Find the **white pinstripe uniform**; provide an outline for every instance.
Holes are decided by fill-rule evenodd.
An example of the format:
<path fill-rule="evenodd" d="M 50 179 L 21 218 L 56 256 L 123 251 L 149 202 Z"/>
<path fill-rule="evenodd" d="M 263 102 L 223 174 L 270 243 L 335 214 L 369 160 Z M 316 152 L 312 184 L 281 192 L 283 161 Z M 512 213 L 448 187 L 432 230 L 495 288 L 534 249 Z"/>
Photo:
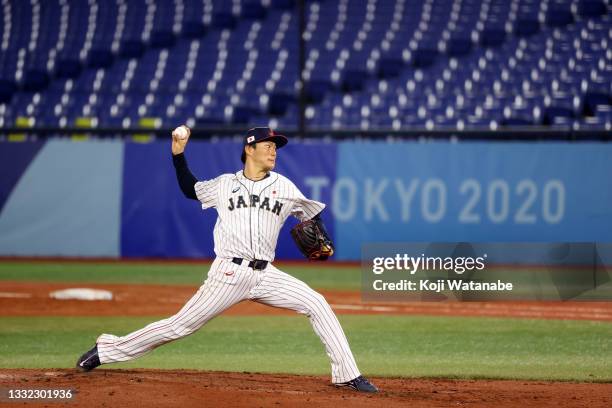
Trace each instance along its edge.
<path fill-rule="evenodd" d="M 217 256 L 208 273 L 208 278 L 195 294 L 175 316 L 150 324 L 139 330 L 122 337 L 103 333 L 97 340 L 99 357 L 101 364 L 134 359 L 161 345 L 193 333 L 211 319 L 238 302 L 248 299 L 272 306 L 294 310 L 309 317 L 314 330 L 321 340 L 331 361 L 332 383 L 341 383 L 357 378 L 360 374 L 344 333 L 332 309 L 323 297 L 303 282 L 283 272 L 272 265 L 279 232 L 287 216 L 292 215 L 303 221 L 313 217 L 326 207 L 323 203 L 307 199 L 289 179 L 275 172 L 270 172 L 268 177 L 258 181 L 250 180 L 240 171 L 234 174 L 225 174 L 211 180 L 196 182 L 195 191 L 203 209 L 216 208 L 218 217 L 214 230 L 215 252 Z M 256 270 L 248 266 L 250 260 L 264 260 L 269 262 L 264 270 Z M 241 265 L 234 263 L 232 258 L 243 258 Z"/>

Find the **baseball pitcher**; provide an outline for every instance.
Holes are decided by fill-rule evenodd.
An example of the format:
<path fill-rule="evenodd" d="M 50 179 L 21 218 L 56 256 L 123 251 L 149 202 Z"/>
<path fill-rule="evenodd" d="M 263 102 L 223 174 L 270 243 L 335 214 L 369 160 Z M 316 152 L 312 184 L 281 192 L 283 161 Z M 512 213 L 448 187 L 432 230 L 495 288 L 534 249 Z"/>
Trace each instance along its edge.
<path fill-rule="evenodd" d="M 172 157 L 179 185 L 186 198 L 200 201 L 202 209 L 215 208 L 218 216 L 214 229 L 214 249 L 216 257 L 202 286 L 177 314 L 121 337 L 105 333 L 98 337 L 94 347 L 81 356 L 77 363 L 79 369 L 89 371 L 102 364 L 131 360 L 139 357 L 161 345 L 193 333 L 213 318 L 235 304 L 246 299 L 277 307 L 290 309 L 309 317 L 314 330 L 324 345 L 331 362 L 332 382 L 336 385 L 364 392 L 377 392 L 377 388 L 361 375 L 339 322 L 325 298 L 303 282 L 283 272 L 273 265 L 278 235 L 283 224 L 290 214 L 302 221 L 291 233 L 301 251 L 309 258 L 323 260 L 333 254 L 333 246 L 319 216 L 326 205 L 306 198 L 289 179 L 273 171 L 278 150 L 287 143 L 287 138 L 266 127 L 257 127 L 247 131 L 241 158 L 245 168 L 233 174 L 223 174 L 210 180 L 198 181 L 190 171 L 184 153 L 191 131 L 185 126 L 181 126 L 172 133 Z"/>

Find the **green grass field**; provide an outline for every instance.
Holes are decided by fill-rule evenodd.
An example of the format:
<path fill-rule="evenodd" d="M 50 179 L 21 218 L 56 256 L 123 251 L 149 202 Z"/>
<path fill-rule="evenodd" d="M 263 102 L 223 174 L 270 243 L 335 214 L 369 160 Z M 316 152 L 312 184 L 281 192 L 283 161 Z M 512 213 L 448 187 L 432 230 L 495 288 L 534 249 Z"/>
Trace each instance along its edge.
<path fill-rule="evenodd" d="M 393 316 L 373 316 L 341 315 L 340 319 L 361 369 L 366 374 L 376 376 L 536 379 L 547 380 L 612 381 L 612 324 L 603 322 L 451 317 Z M 136 361 L 108 366 L 115 368 L 182 368 L 209 370 L 275 372 L 303 374 L 329 374 L 329 364 L 322 345 L 312 330 L 306 317 L 297 316 L 225 316 L 215 319 L 194 335 L 164 346 Z M 1 317 L 0 322 L 0 368 L 71 367 L 81 353 L 91 346 L 99 333 L 125 334 L 154 321 L 156 317 L 65 317 Z M 84 282 L 199 284 L 207 265 L 175 264 L 0 263 L 0 286 L 2 280 L 24 280 Z M 292 265 L 283 268 L 316 288 L 359 289 L 359 269 L 350 267 L 316 269 Z"/>
<path fill-rule="evenodd" d="M 199 285 L 204 279 L 211 263 L 98 263 L 44 263 L 0 262 L 0 281 L 5 280 L 19 281 L 74 282 L 107 283 L 166 284 L 187 285 Z M 314 264 L 315 266 L 306 266 L 291 264 L 274 263 L 281 269 L 319 289 L 335 289 L 356 290 L 360 289 L 360 271 L 358 267 L 334 267 L 327 264 Z"/>

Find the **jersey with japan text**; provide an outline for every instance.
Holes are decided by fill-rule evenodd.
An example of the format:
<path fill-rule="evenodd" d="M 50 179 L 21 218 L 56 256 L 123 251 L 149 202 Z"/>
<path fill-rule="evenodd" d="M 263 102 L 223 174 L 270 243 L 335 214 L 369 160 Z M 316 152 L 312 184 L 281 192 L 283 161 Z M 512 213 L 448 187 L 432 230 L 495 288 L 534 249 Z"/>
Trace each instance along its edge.
<path fill-rule="evenodd" d="M 224 174 L 210 180 L 198 181 L 195 185 L 196 194 L 202 205 L 202 209 L 215 208 L 219 214 L 214 229 L 214 249 L 217 257 L 226 258 L 240 258 L 251 260 L 258 259 L 273 262 L 279 233 L 282 226 L 290 214 L 302 221 L 309 220 L 325 209 L 325 204 L 306 198 L 289 179 L 273 171 L 263 179 L 254 181 L 245 177 L 242 170 L 234 174 Z"/>

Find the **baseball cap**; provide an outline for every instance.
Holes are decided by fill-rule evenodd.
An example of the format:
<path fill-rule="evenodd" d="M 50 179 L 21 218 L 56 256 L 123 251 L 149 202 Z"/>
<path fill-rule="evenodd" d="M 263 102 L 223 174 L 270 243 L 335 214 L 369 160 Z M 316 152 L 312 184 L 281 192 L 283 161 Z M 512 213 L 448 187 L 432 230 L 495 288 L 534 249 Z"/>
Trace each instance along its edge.
<path fill-rule="evenodd" d="M 249 145 L 253 145 L 260 142 L 265 141 L 271 141 L 275 143 L 277 148 L 280 148 L 284 146 L 289 142 L 286 136 L 275 133 L 271 128 L 267 127 L 256 127 L 248 130 L 245 136 L 243 146 Z M 244 164 L 246 160 L 246 154 L 243 148 L 241 160 Z"/>

